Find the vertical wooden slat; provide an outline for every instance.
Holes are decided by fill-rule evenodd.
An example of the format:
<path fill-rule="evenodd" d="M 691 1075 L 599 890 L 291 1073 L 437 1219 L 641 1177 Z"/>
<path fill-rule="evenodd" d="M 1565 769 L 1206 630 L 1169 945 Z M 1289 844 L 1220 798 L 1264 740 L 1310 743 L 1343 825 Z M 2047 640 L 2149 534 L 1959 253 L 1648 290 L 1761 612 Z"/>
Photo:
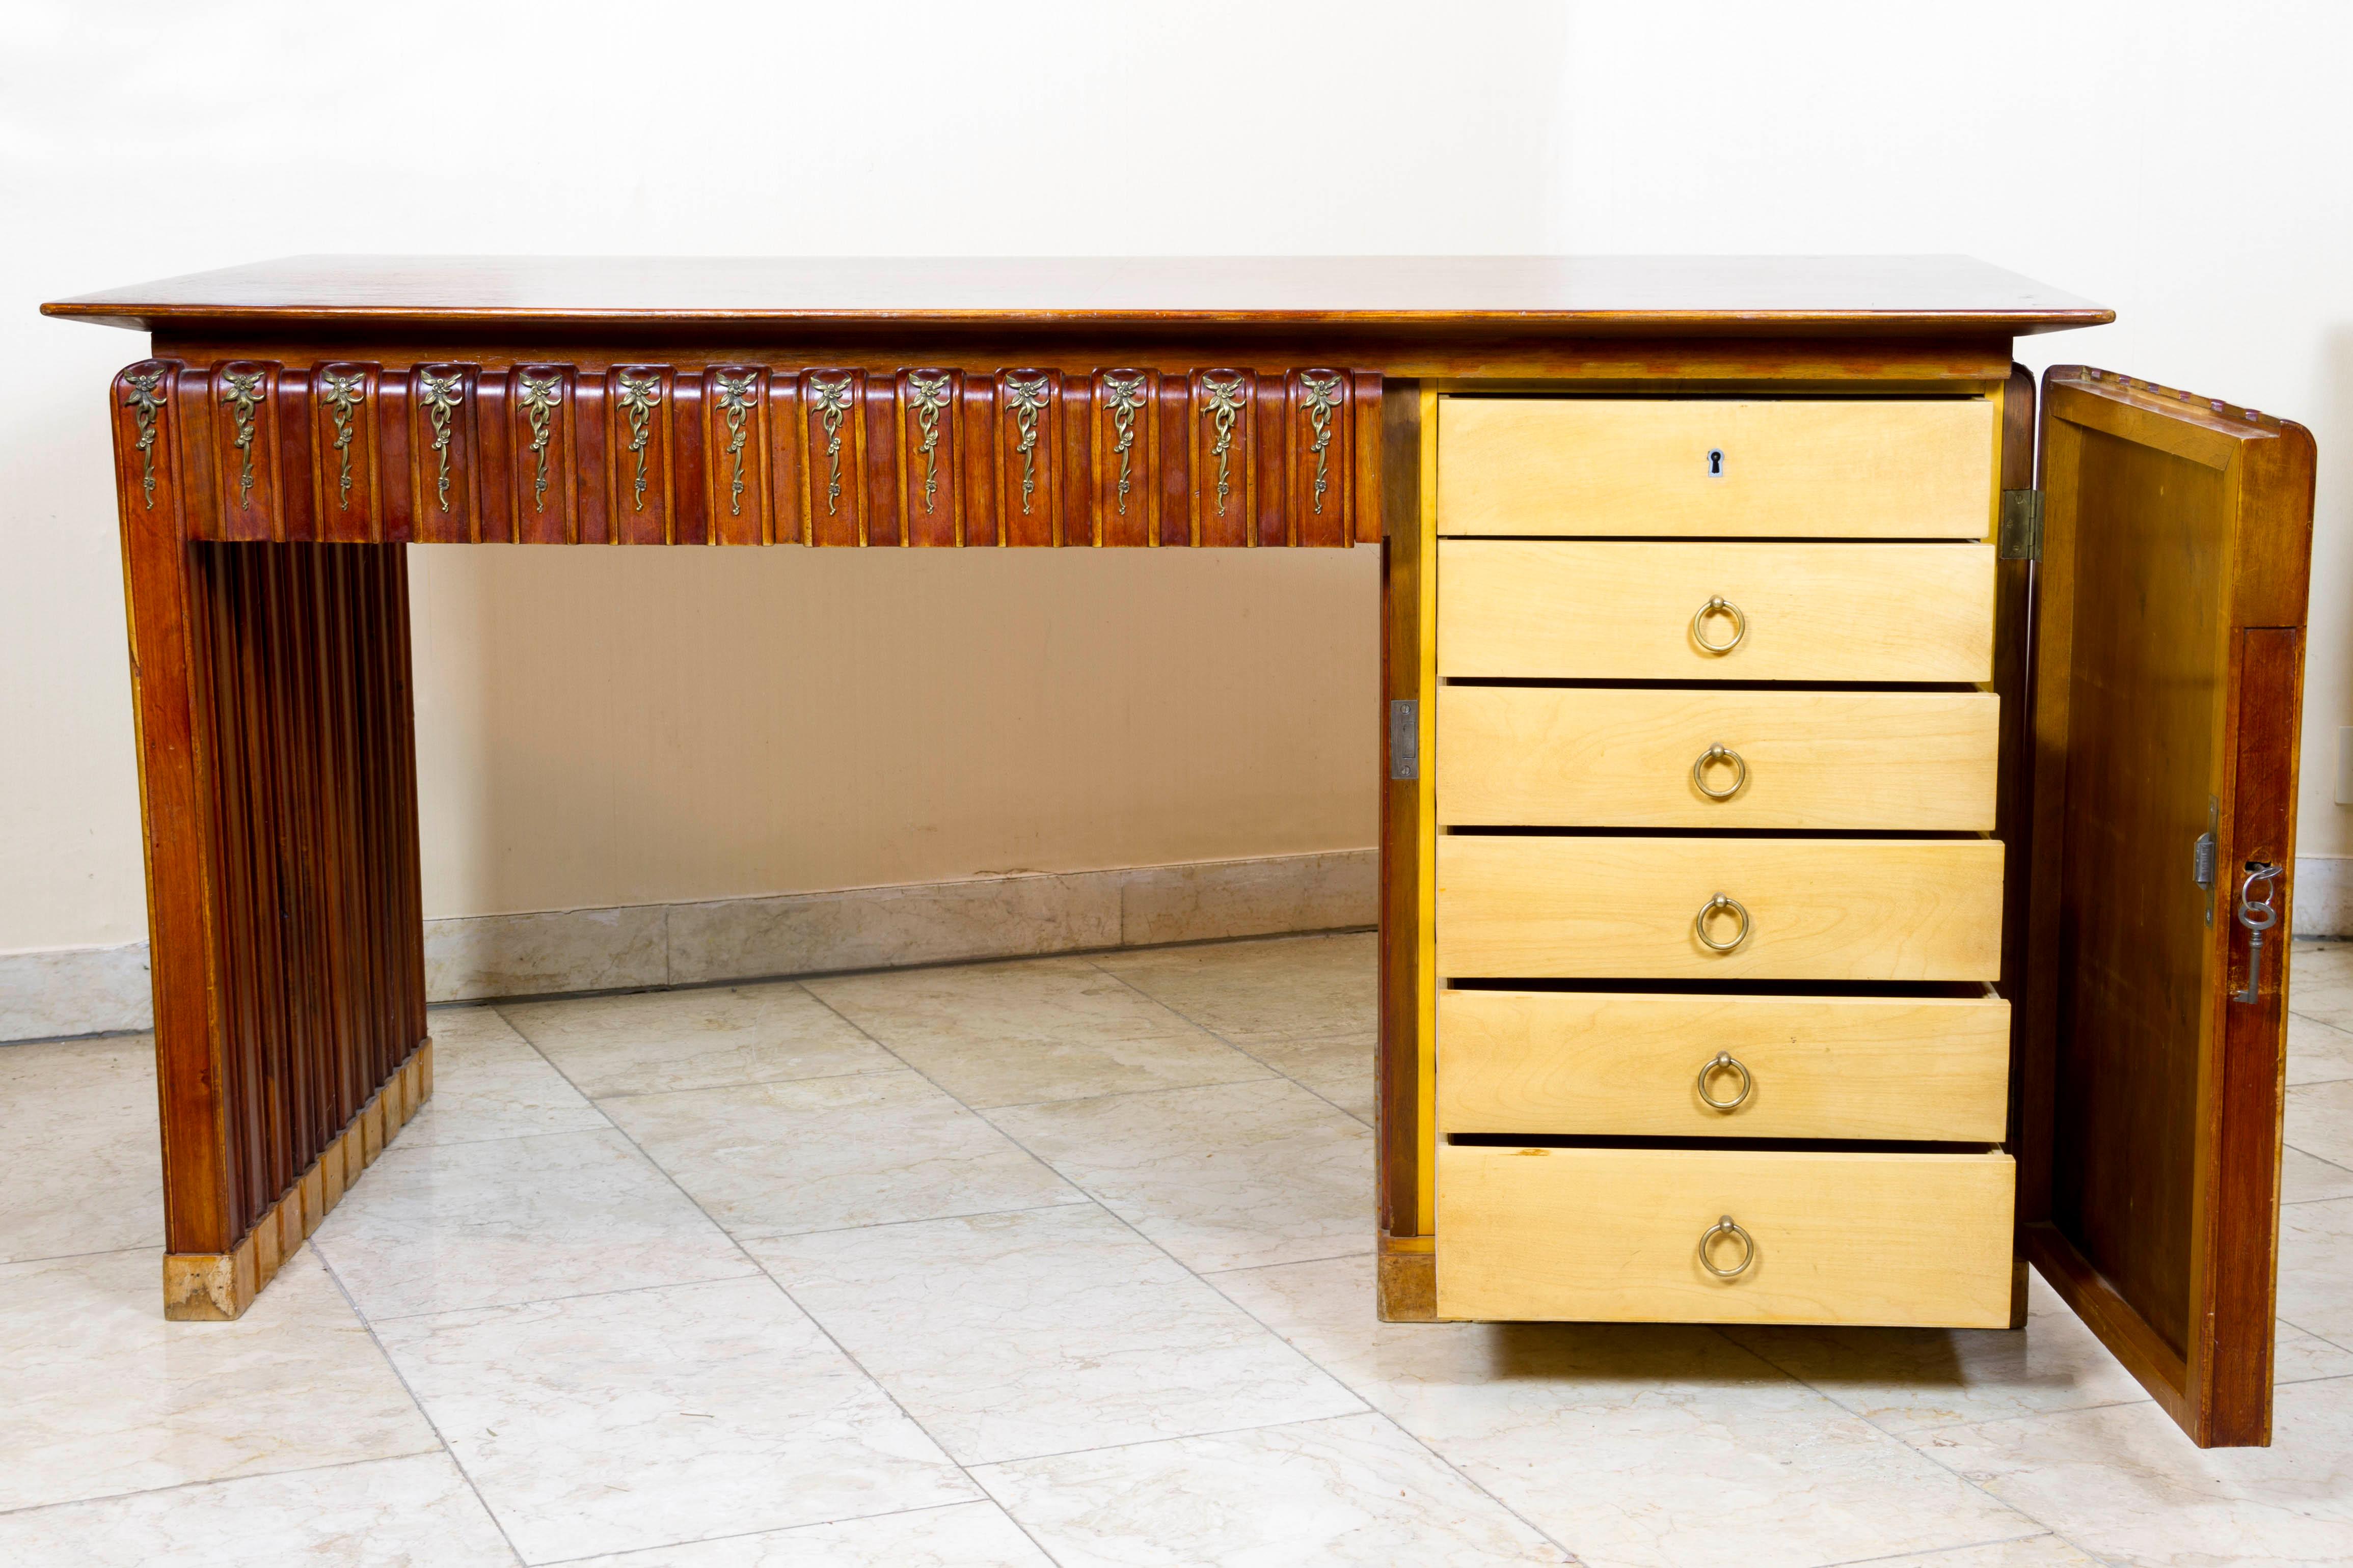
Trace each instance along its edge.
<path fill-rule="evenodd" d="M 1360 371 L 1353 374 L 1353 434 L 1356 478 L 1351 513 L 1354 532 L 1348 537 L 1354 543 L 1377 544 L 1381 541 L 1384 509 L 1383 411 L 1385 405 L 1381 376 L 1377 373 Z"/>
<path fill-rule="evenodd" d="M 608 405 L 609 378 L 605 374 L 579 373 L 572 377 L 573 480 L 574 535 L 576 542 L 602 544 L 614 541 L 610 513 L 611 479 L 607 444 L 613 435 L 614 412 Z"/>
<path fill-rule="evenodd" d="M 1056 471 L 1061 445 L 1059 436 L 1060 407 L 1057 375 L 1051 371 L 1026 368 L 1003 371 L 997 376 L 997 488 L 999 503 L 1001 537 L 1016 546 L 1049 546 L 1060 542 L 1060 491 Z"/>
<path fill-rule="evenodd" d="M 513 487 L 517 458 L 523 451 L 513 426 L 515 413 L 512 374 L 485 370 L 474 374 L 469 403 L 472 437 L 474 526 L 472 537 L 479 542 L 513 542 L 519 541 L 516 499 Z"/>
<path fill-rule="evenodd" d="M 819 545 L 855 545 L 866 541 L 865 491 L 860 447 L 864 431 L 862 373 L 832 369 L 805 371 L 800 384 L 806 504 L 811 521 L 810 542 Z"/>
<path fill-rule="evenodd" d="M 321 537 L 322 519 L 318 509 L 312 451 L 313 400 L 312 374 L 306 367 L 286 366 L 274 378 L 271 423 L 275 438 L 271 459 L 278 511 L 275 536 L 288 542 L 308 542 Z"/>
<path fill-rule="evenodd" d="M 1159 426 L 1156 460 L 1160 496 L 1158 511 L 1159 541 L 1162 545 L 1189 546 L 1199 543 L 1192 489 L 1192 462 L 1193 429 L 1191 377 L 1186 374 L 1167 374 L 1158 379 L 1158 406 L 1155 411 Z"/>
<path fill-rule="evenodd" d="M 417 455 L 413 447 L 412 380 L 410 374 L 379 368 L 373 380 L 372 413 L 367 421 L 376 447 L 375 486 L 381 523 L 374 537 L 385 543 L 406 543 L 417 538 L 417 498 L 412 474 Z"/>
<path fill-rule="evenodd" d="M 1056 410 L 1060 424 L 1057 465 L 1060 494 L 1058 506 L 1059 544 L 1092 547 L 1102 544 L 1102 522 L 1095 510 L 1092 480 L 1093 382 L 1088 375 L 1072 374 L 1060 377 Z"/>
<path fill-rule="evenodd" d="M 1095 377 L 1090 448 L 1093 474 L 1092 500 L 1102 542 L 1107 546 L 1137 547 L 1158 543 L 1155 524 L 1160 498 L 1155 480 L 1158 425 L 1153 415 L 1157 379 L 1149 372 L 1123 368 L 1099 372 Z"/>
<path fill-rule="evenodd" d="M 1000 523 L 1001 509 L 995 481 L 998 442 L 995 380 L 986 375 L 975 374 L 965 377 L 962 388 L 962 423 L 958 433 L 963 460 L 964 500 L 961 518 L 964 545 L 972 546 L 1000 546 L 1008 542 Z"/>
<path fill-rule="evenodd" d="M 420 542 L 464 542 L 480 538 L 477 512 L 477 450 L 478 377 L 473 366 L 438 363 L 415 366 L 409 378 L 407 437 L 413 457 L 411 470 L 415 539 Z"/>
<path fill-rule="evenodd" d="M 806 493 L 799 376 L 796 371 L 776 368 L 765 374 L 768 405 L 766 430 L 769 448 L 770 542 L 808 543 L 810 537 Z"/>
<path fill-rule="evenodd" d="M 863 377 L 859 403 L 861 437 L 860 466 L 865 499 L 865 529 L 863 542 L 874 546 L 898 546 L 906 543 L 897 437 L 897 378 L 887 374 Z"/>
<path fill-rule="evenodd" d="M 961 378 L 954 372 L 934 369 L 902 370 L 897 384 L 897 492 L 906 542 L 912 545 L 953 547 L 963 541 L 965 492 L 959 458 L 965 441 Z"/>
<path fill-rule="evenodd" d="M 574 372 L 572 366 L 531 363 L 516 365 L 506 376 L 494 378 L 506 401 L 507 416 L 501 434 L 511 469 L 510 483 L 499 487 L 512 520 L 512 539 L 521 543 L 570 543 L 577 539 L 574 503 L 575 431 Z"/>
<path fill-rule="evenodd" d="M 1250 414 L 1250 428 L 1264 437 L 1250 443 L 1250 510 L 1245 521 L 1245 544 L 1280 548 L 1296 542 L 1292 531 L 1296 526 L 1288 509 L 1290 479 L 1289 406 L 1292 379 L 1280 374 L 1261 374 L 1256 377 Z"/>
<path fill-rule="evenodd" d="M 705 460 L 712 516 L 711 542 L 731 544 L 760 544 L 768 541 L 767 502 L 772 489 L 765 474 L 770 448 L 765 425 L 768 414 L 765 371 L 755 365 L 714 366 L 705 373 L 703 392 L 706 418 Z"/>

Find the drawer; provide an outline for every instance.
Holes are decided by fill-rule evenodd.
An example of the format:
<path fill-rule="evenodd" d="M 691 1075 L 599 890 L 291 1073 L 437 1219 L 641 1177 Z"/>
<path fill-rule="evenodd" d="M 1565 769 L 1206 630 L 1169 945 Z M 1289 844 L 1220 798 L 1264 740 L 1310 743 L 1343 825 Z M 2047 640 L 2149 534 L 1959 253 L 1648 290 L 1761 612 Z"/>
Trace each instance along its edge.
<path fill-rule="evenodd" d="M 1980 682 L 1991 679 L 1996 551 L 1985 544 L 1688 543 L 1648 542 L 1539 542 L 1448 540 L 1439 546 L 1438 664 L 1440 677 L 1599 679 L 1926 682 Z M 1719 600 L 1731 608 L 1694 619 Z"/>
<path fill-rule="evenodd" d="M 2008 1327 L 2011 1306 L 2014 1167 L 1999 1151 L 1961 1154 L 1544 1148 L 1444 1144 L 1438 1151 L 1436 1281 L 1438 1316 L 1461 1319 L 1695 1321 Z M 1702 1267 L 1702 1237 L 1728 1216 L 1753 1247 L 1746 1268 L 1725 1279 Z M 1740 1238 L 1725 1232 L 1710 1240 L 1708 1257 L 1727 1269 L 1741 1260 Z"/>
<path fill-rule="evenodd" d="M 1439 405 L 1438 527 L 1441 534 L 1932 538 L 1981 540 L 1990 536 L 1997 500 L 1994 405 L 1983 398 L 1916 400 L 1567 399 L 1449 397 Z"/>
<path fill-rule="evenodd" d="M 1440 825 L 1946 831 L 1991 830 L 1995 824 L 2000 699 L 1992 693 L 1631 689 L 1450 686 L 1440 692 L 1434 757 L 1435 806 Z"/>
<path fill-rule="evenodd" d="M 1902 981 L 1990 981 L 1999 977 L 2004 846 L 1990 838 L 1912 839 L 1705 838 L 1447 833 L 1437 840 L 1435 929 L 1437 966 L 1440 976 Z M 1746 933 L 1729 909 L 1710 917 L 1709 936 L 1729 949 L 1716 952 L 1702 942 L 1696 917 L 1720 894 L 1746 910 Z"/>
<path fill-rule="evenodd" d="M 2006 1134 L 2010 1005 L 1999 997 L 1820 997 L 1468 991 L 1441 992 L 1438 1001 L 1438 1107 L 1440 1133 L 1775 1138 L 2000 1142 Z"/>

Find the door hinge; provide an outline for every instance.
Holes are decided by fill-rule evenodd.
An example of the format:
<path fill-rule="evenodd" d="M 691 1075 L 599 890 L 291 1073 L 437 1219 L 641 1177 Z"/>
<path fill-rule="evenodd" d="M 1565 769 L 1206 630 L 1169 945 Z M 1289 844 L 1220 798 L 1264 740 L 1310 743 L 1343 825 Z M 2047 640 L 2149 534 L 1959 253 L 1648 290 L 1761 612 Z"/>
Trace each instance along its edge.
<path fill-rule="evenodd" d="M 2210 930 L 2213 924 L 2214 895 L 2218 868 L 2219 800 L 2215 796 L 2209 795 L 2209 827 L 2195 842 L 2193 851 L 2193 880 L 2205 893 L 2205 923 Z"/>
<path fill-rule="evenodd" d="M 1388 738 L 1389 776 L 1391 780 L 1411 781 L 1419 779 L 1419 700 L 1392 700 L 1388 706 Z"/>
<path fill-rule="evenodd" d="M 2039 489 L 2006 489 L 2001 492 L 1998 540 L 1998 558 L 2005 560 L 2041 560 L 2043 531 L 2043 494 Z"/>

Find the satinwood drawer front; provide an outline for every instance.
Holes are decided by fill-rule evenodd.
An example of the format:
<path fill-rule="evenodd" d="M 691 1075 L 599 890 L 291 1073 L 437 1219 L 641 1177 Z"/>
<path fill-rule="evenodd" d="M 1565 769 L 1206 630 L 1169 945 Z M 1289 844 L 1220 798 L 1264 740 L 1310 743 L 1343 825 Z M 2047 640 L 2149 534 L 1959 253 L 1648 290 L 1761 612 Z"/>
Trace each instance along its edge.
<path fill-rule="evenodd" d="M 2000 699 L 1984 692 L 1868 692 L 1457 686 L 1440 693 L 1434 763 L 1438 822 L 1444 825 L 1950 831 L 1989 830 L 1994 826 Z"/>
<path fill-rule="evenodd" d="M 1438 666 L 1441 678 L 1979 683 L 1990 679 L 1996 553 L 1992 545 L 1446 540 L 1439 547 Z"/>
<path fill-rule="evenodd" d="M 1438 998 L 1440 1133 L 2000 1142 L 2006 1135 L 2010 1006 L 1998 997 L 1887 997 L 1560 993 L 1452 990 Z"/>
<path fill-rule="evenodd" d="M 1713 838 L 1447 833 L 1438 838 L 1435 927 L 1437 967 L 1441 976 L 1903 981 L 1991 981 L 1999 977 L 2003 846 L 1991 838 L 1911 839 Z"/>
<path fill-rule="evenodd" d="M 1673 1321 L 2003 1327 L 2010 1323 L 2014 1167 L 2000 1152 L 1954 1153 L 1540 1148 L 1444 1143 L 1438 1149 L 1436 1289 L 1439 1317 L 1485 1320 Z"/>
<path fill-rule="evenodd" d="M 1447 535 L 1849 537 L 1981 540 L 1991 531 L 1996 494 L 1994 405 L 1987 399 L 1884 400 L 1579 399 L 1449 397 L 1439 413 L 1438 530 Z"/>

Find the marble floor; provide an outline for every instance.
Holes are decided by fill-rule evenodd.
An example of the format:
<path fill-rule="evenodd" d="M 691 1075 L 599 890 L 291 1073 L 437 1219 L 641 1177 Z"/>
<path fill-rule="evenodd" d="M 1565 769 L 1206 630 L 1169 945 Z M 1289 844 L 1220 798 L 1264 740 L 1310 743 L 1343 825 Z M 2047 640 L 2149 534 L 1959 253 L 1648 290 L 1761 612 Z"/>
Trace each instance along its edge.
<path fill-rule="evenodd" d="M 1373 939 L 1355 933 L 435 1012 L 438 1093 L 239 1323 L 166 1324 L 159 1316 L 157 1150 L 149 1042 L 134 1036 L 0 1048 L 0 1564 L 56 1565 L 596 1564 L 602 1568 L 775 1568 L 1535 1563 L 1763 1568 L 1857 1563 L 1940 1568 L 2353 1563 L 2353 945 L 2296 951 L 2274 1447 L 2197 1452 L 2040 1283 L 2023 1333 L 1376 1323 L 1370 1274 Z"/>

